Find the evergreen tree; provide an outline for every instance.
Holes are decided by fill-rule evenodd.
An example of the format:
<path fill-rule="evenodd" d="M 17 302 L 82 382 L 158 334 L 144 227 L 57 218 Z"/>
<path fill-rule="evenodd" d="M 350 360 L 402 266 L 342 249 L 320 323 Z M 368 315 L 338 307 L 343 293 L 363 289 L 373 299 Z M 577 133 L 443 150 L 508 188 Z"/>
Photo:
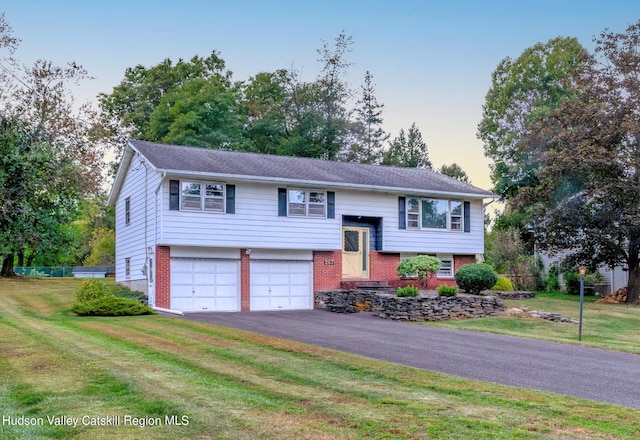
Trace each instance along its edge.
<path fill-rule="evenodd" d="M 390 142 L 389 147 L 384 156 L 383 165 L 388 165 L 404 167 L 425 168 L 431 169 L 432 165 L 428 155 L 427 144 L 423 141 L 422 134 L 414 122 L 406 134 L 401 128 L 399 135 Z"/>
<path fill-rule="evenodd" d="M 341 160 L 350 162 L 369 163 L 377 163 L 381 161 L 384 147 L 384 142 L 388 140 L 389 136 L 382 128 L 383 119 L 382 115 L 384 104 L 379 104 L 375 96 L 375 87 L 371 73 L 368 70 L 365 75 L 364 83 L 361 87 L 362 94 L 355 110 L 356 119 L 351 125 L 351 138 L 352 140 L 342 153 Z"/>

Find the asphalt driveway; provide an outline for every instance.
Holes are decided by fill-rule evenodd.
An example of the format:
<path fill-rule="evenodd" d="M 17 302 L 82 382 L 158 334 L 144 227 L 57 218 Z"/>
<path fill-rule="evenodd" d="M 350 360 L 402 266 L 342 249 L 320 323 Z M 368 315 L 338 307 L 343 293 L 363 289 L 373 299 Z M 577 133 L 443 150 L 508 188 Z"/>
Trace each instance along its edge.
<path fill-rule="evenodd" d="M 279 311 L 274 312 L 226 313 L 189 313 L 180 318 L 226 326 L 343 351 L 381 360 L 481 381 L 542 390 L 599 401 L 640 408 L 640 355 L 505 336 L 436 328 L 375 318 L 371 313 L 338 314 L 321 311 Z"/>

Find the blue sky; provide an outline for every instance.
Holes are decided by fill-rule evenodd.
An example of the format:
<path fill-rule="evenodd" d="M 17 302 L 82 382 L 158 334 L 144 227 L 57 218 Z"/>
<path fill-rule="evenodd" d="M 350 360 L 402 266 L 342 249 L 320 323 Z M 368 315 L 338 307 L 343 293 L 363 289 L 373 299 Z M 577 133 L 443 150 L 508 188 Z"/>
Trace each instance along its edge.
<path fill-rule="evenodd" d="M 189 58 L 196 54 L 204 56 L 217 49 L 238 81 L 260 72 L 293 67 L 301 71 L 303 80 L 314 80 L 319 69 L 316 50 L 326 41 L 331 41 L 342 31 L 353 37 L 354 44 L 349 59 L 353 62 L 348 79 L 354 89 L 359 87 L 367 70 L 373 74 L 378 100 L 385 104 L 385 129 L 392 137 L 415 122 L 422 132 L 435 167 L 456 162 L 466 170 L 475 185 L 490 190 L 489 161 L 484 157 L 482 144 L 476 137 L 476 128 L 481 117 L 484 98 L 491 84 L 491 74 L 502 58 L 519 56 L 528 46 L 559 36 L 576 37 L 588 49 L 593 49 L 592 38 L 606 28 L 622 33 L 627 26 L 640 20 L 640 0 L 475 1 L 347 0 L 286 1 L 264 0 L 99 1 L 1 0 L 0 9 L 22 42 L 16 56 L 27 64 L 38 58 L 51 59 L 60 65 L 73 60 L 84 66 L 95 79 L 82 85 L 74 92 L 81 101 L 92 101 L 99 92 L 109 93 L 122 79 L 125 68 L 139 64 L 151 66 L 166 58 Z"/>

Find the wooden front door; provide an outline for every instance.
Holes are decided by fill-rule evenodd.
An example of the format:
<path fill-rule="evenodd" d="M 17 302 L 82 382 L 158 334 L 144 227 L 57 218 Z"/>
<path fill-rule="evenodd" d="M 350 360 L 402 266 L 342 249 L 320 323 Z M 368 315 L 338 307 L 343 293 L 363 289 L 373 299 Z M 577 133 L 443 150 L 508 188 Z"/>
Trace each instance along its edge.
<path fill-rule="evenodd" d="M 361 227 L 342 227 L 342 274 L 343 278 L 368 278 L 369 274 L 369 229 Z"/>

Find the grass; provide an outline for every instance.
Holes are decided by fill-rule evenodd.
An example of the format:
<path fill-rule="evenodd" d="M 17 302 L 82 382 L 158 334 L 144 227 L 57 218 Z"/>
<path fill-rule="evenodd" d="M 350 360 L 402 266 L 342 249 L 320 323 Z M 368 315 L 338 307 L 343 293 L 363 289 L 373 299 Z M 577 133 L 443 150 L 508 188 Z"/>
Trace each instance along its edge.
<path fill-rule="evenodd" d="M 68 312 L 77 280 L 59 279 L 37 280 L 19 279 L 0 281 L 0 417 L 25 418 L 44 421 L 40 425 L 21 426 L 0 421 L 0 439 L 302 439 L 584 439 L 630 439 L 640 437 L 640 410 L 534 391 L 465 380 L 224 327 L 159 316 L 95 318 L 76 317 Z M 56 425 L 48 420 L 56 416 L 79 419 L 78 427 Z M 108 417 L 119 417 L 119 423 L 108 425 Z"/>
<path fill-rule="evenodd" d="M 533 318 L 526 314 L 520 317 L 501 316 L 470 320 L 446 321 L 426 324 L 441 327 L 486 332 L 525 337 L 565 343 L 575 344 L 640 354 L 640 307 L 623 304 L 595 304 L 598 297 L 586 296 L 583 306 L 583 322 L 582 341 L 578 343 L 578 325 L 565 323 L 554 323 L 538 318 Z M 530 311 L 537 310 L 557 313 L 578 320 L 579 316 L 579 296 L 556 293 L 538 293 L 534 299 L 505 301 L 506 307 L 517 308 L 527 307 Z"/>

